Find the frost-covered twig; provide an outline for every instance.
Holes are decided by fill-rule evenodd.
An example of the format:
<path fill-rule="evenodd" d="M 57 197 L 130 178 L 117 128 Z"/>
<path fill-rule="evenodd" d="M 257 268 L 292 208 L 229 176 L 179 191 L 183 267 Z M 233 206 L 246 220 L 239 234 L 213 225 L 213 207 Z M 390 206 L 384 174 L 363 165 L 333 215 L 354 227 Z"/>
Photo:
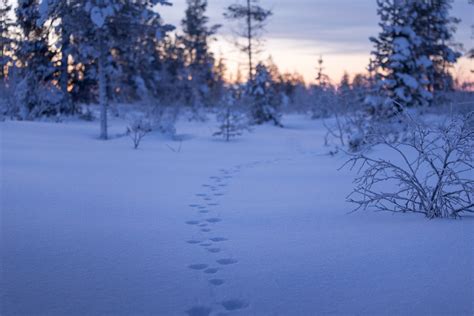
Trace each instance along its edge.
<path fill-rule="evenodd" d="M 380 211 L 421 213 L 429 218 L 448 217 L 458 217 L 465 213 L 474 213 L 474 131 L 472 127 L 473 113 L 463 117 L 452 118 L 449 124 L 436 128 L 428 128 L 412 120 L 411 137 L 406 141 L 388 141 L 382 134 L 379 139 L 378 144 L 389 149 L 392 154 L 391 159 L 374 158 L 365 153 L 356 154 L 345 163 L 352 168 L 359 166 L 359 174 L 355 180 L 355 187 L 353 191 L 348 197 L 348 201 L 356 204 L 355 210 L 364 209 L 373 209 Z"/>

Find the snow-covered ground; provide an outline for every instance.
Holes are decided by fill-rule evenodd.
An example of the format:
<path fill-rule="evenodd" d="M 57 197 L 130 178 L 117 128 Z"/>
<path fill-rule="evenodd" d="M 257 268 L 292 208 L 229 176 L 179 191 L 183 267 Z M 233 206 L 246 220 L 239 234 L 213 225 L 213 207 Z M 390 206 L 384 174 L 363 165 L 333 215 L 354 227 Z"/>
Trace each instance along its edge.
<path fill-rule="evenodd" d="M 472 315 L 474 311 L 474 217 L 457 220 L 428 220 L 421 216 L 361 212 L 347 214 L 353 207 L 344 201 L 352 186 L 353 172 L 346 170 L 336 171 L 346 158 L 325 156 L 322 123 L 297 116 L 285 117 L 286 129 L 262 126 L 230 143 L 211 137 L 215 123 L 179 123 L 181 143 L 153 134 L 146 137 L 139 150 L 133 150 L 130 138 L 118 137 L 105 142 L 97 139 L 98 123 L 74 122 L 63 123 L 1 122 L 1 315 L 182 315 L 187 312 L 192 315 L 288 315 L 353 314 Z M 112 122 L 112 135 L 125 131 L 122 122 Z"/>

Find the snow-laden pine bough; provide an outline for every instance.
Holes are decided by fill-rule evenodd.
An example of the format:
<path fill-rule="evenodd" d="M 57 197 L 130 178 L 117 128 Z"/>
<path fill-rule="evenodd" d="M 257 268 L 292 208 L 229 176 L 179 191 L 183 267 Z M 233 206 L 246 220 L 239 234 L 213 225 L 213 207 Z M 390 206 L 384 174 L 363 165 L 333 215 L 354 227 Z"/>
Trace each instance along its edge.
<path fill-rule="evenodd" d="M 348 201 L 356 204 L 355 211 L 362 209 L 373 209 L 377 211 L 402 212 L 411 212 L 424 214 L 427 218 L 456 218 L 467 213 L 474 213 L 474 112 L 464 116 L 451 117 L 449 122 L 436 127 L 428 127 L 416 122 L 407 114 L 411 127 L 407 140 L 392 142 L 381 135 L 376 146 L 388 149 L 388 158 L 376 158 L 366 152 L 355 154 L 342 166 L 358 167 L 358 175 L 354 181 L 355 187 L 353 191 L 348 197 Z"/>

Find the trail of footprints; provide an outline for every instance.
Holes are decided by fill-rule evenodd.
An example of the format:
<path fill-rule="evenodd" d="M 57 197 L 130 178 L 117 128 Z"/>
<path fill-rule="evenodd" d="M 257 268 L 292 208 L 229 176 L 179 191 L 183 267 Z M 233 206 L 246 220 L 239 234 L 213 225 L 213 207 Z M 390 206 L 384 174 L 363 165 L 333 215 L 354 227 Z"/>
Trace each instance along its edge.
<path fill-rule="evenodd" d="M 209 177 L 208 183 L 202 184 L 201 190 L 194 195 L 200 202 L 188 205 L 194 212 L 194 217 L 187 220 L 184 223 L 196 230 L 198 238 L 187 240 L 188 244 L 200 247 L 210 255 L 209 263 L 202 263 L 200 262 L 188 264 L 188 268 L 209 277 L 206 280 L 211 288 L 219 288 L 225 285 L 226 280 L 219 277 L 219 272 L 234 265 L 238 264 L 239 260 L 227 255 L 224 246 L 228 240 L 226 237 L 213 234 L 213 228 L 224 220 L 216 214 L 216 210 L 219 206 L 218 199 L 226 194 L 225 190 L 230 180 L 240 171 L 245 168 L 253 167 L 264 164 L 274 163 L 280 160 L 276 160 L 256 161 L 248 164 L 238 165 L 231 169 L 219 169 L 219 175 Z M 215 302 L 215 306 L 196 305 L 187 310 L 185 313 L 191 316 L 207 316 L 214 312 L 229 312 L 241 310 L 249 306 L 249 304 L 243 300 L 234 298 Z"/>

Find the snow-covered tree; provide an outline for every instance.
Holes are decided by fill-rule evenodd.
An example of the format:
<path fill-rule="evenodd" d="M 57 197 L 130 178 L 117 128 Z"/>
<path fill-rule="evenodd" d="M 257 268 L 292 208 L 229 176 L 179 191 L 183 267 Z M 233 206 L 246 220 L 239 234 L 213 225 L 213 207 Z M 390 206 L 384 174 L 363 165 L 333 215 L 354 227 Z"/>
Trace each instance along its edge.
<path fill-rule="evenodd" d="M 54 67 L 52 63 L 52 53 L 48 46 L 48 38 L 44 28 L 38 22 L 40 18 L 39 4 L 38 0 L 20 0 L 15 11 L 18 25 L 21 31 L 21 37 L 16 54 L 19 62 L 19 75 L 22 81 L 17 85 L 15 93 L 17 100 L 20 105 L 19 114 L 20 118 L 25 119 L 31 119 L 43 115 L 53 115 L 59 113 L 60 102 L 62 98 L 61 92 L 57 88 L 52 82 L 54 71 Z"/>
<path fill-rule="evenodd" d="M 225 141 L 229 141 L 232 138 L 242 135 L 243 132 L 249 129 L 247 118 L 237 106 L 234 94 L 231 90 L 224 99 L 224 104 L 219 110 L 217 116 L 217 120 L 220 124 L 219 126 L 219 130 L 212 135 L 215 136 L 219 136 L 224 137 Z"/>
<path fill-rule="evenodd" d="M 185 12 L 185 17 L 182 21 L 183 34 L 182 39 L 184 46 L 186 57 L 186 66 L 189 67 L 189 80 L 191 95 L 191 103 L 195 104 L 200 104 L 208 98 L 214 82 L 214 75 L 213 71 L 214 65 L 214 58 L 213 54 L 209 49 L 209 43 L 213 38 L 220 26 L 220 25 L 207 26 L 209 19 L 205 14 L 207 7 L 207 0 L 187 0 L 187 8 Z"/>
<path fill-rule="evenodd" d="M 273 88 L 275 87 L 272 80 L 271 75 L 267 68 L 263 63 L 259 63 L 256 67 L 256 73 L 254 79 L 248 83 L 248 93 L 251 99 L 251 112 L 252 118 L 255 124 L 260 124 L 271 121 L 276 125 L 282 127 L 280 109 L 281 99 L 279 93 Z"/>
<path fill-rule="evenodd" d="M 261 36 L 267 20 L 272 14 L 272 11 L 265 9 L 259 5 L 259 0 L 245 0 L 244 3 L 236 3 L 227 7 L 225 12 L 224 17 L 232 21 L 239 21 L 240 23 L 238 28 L 237 35 L 245 39 L 244 43 L 236 43 L 239 49 L 247 55 L 248 59 L 248 79 L 250 82 L 253 78 L 254 72 L 255 55 L 258 54 L 261 44 Z"/>
<path fill-rule="evenodd" d="M 100 138 L 107 139 L 107 109 L 109 101 L 108 91 L 111 81 L 113 72 L 121 75 L 113 76 L 127 81 L 127 87 L 132 81 L 139 84 L 149 77 L 140 76 L 146 71 L 150 61 L 153 61 L 153 56 L 146 56 L 151 52 L 143 49 L 142 44 L 146 46 L 151 42 L 162 37 L 170 27 L 163 25 L 159 14 L 155 9 L 155 5 L 166 5 L 170 3 L 164 0 L 149 0 L 124 2 L 119 0 L 88 0 L 83 8 L 90 18 L 95 36 L 95 43 L 94 50 L 97 57 L 98 71 L 99 100 L 101 111 L 101 120 Z M 113 92 L 119 92 L 122 86 L 116 86 Z"/>
<path fill-rule="evenodd" d="M 15 42 L 13 31 L 14 24 L 10 16 L 12 8 L 8 0 L 0 0 L 0 81 L 6 80 L 6 75 L 8 71 L 9 66 L 11 66 L 13 59 L 13 53 Z"/>
<path fill-rule="evenodd" d="M 374 44 L 373 61 L 377 71 L 377 84 L 379 88 L 379 96 L 370 98 L 371 105 L 389 115 L 393 111 L 400 111 L 399 103 L 409 106 L 426 105 L 432 101 L 432 94 L 428 89 L 429 81 L 427 68 L 433 67 L 428 55 L 422 53 L 421 47 L 424 39 L 414 31 L 415 20 L 419 18 L 416 13 L 412 11 L 412 0 L 378 0 L 378 14 L 381 20 L 379 24 L 382 29 L 378 36 L 369 38 Z M 391 99 L 396 103 L 386 102 Z"/>
<path fill-rule="evenodd" d="M 410 12 L 413 16 L 413 31 L 420 37 L 421 41 L 418 54 L 429 58 L 433 67 L 427 67 L 426 71 L 430 82 L 429 85 L 430 91 L 448 91 L 453 89 L 454 81 L 450 72 L 451 68 L 461 55 L 459 51 L 460 45 L 454 42 L 454 33 L 457 25 L 461 20 L 451 16 L 450 13 L 454 0 L 434 0 L 426 1 L 412 0 L 409 2 L 410 8 Z"/>
<path fill-rule="evenodd" d="M 367 100 L 375 107 L 383 105 L 387 105 L 386 111 L 401 110 L 398 103 L 408 106 L 426 105 L 431 103 L 434 92 L 443 91 L 452 87 L 452 78 L 449 72 L 451 66 L 461 56 L 452 46 L 454 26 L 459 20 L 449 16 L 452 0 L 435 0 L 429 1 L 407 0 L 378 0 L 378 13 L 381 20 L 380 25 L 382 29 L 377 38 L 372 37 L 371 40 L 374 44 L 373 59 L 377 75 L 378 95 Z"/>

